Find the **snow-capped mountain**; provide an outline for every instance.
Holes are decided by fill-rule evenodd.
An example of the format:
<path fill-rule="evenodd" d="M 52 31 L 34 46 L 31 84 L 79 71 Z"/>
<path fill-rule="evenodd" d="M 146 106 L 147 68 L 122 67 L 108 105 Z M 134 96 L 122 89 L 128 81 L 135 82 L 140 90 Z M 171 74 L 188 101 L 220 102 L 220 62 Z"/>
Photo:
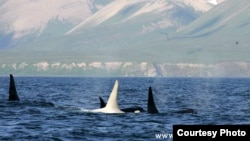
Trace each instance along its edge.
<path fill-rule="evenodd" d="M 43 0 L 20 0 L 16 1 L 12 0 L 4 0 L 0 2 L 0 39 L 8 45 L 7 41 L 14 42 L 12 41 L 23 39 L 28 37 L 31 39 L 25 41 L 31 41 L 38 37 L 44 36 L 49 37 L 56 35 L 61 35 L 71 28 L 75 26 L 81 22 L 89 17 L 97 11 L 102 8 L 112 0 L 69 0 L 55 0 L 51 1 Z M 4 36 L 7 36 L 7 40 Z M 4 47 L 3 44 L 0 46 Z"/>
<path fill-rule="evenodd" d="M 184 10 L 181 12 L 188 12 L 192 9 L 197 12 L 205 12 L 214 7 L 206 0 L 200 0 L 196 1 L 190 0 L 135 0 L 76 0 L 53 0 L 53 2 L 49 2 L 45 0 L 26 0 L 10 1 L 6 0 L 0 2 L 0 30 L 1 48 L 11 46 L 20 46 L 20 44 L 24 44 L 35 41 L 39 38 L 44 39 L 71 33 L 88 24 L 93 26 L 97 26 L 103 23 L 110 21 L 108 24 L 124 23 L 127 21 L 132 21 L 141 17 L 142 16 L 161 16 L 154 21 L 150 21 L 152 18 L 147 21 L 144 20 L 140 22 L 145 22 L 145 25 L 143 25 L 144 31 L 149 31 L 154 30 L 159 27 L 162 28 L 170 26 L 174 24 L 180 24 L 180 29 L 183 23 L 176 23 L 175 19 L 170 19 L 171 14 L 165 14 L 170 11 L 175 10 L 174 14 L 181 14 L 179 10 Z M 195 17 L 183 22 L 189 23 L 196 18 L 197 15 L 191 15 Z M 188 6 L 190 8 L 185 11 Z"/>
<path fill-rule="evenodd" d="M 8 73 L 13 67 L 16 72 L 22 71 L 26 73 L 28 69 L 41 71 L 40 67 L 49 68 L 44 71 L 49 71 L 57 66 L 57 72 L 66 67 L 68 71 L 72 70 L 77 72 L 86 71 L 92 72 L 93 62 L 99 62 L 99 67 L 93 71 L 103 73 L 99 69 L 109 72 L 110 68 L 114 67 L 112 62 L 119 62 L 117 68 L 114 72 L 118 72 L 122 68 L 128 77 L 130 72 L 134 74 L 141 69 L 135 69 L 143 66 L 142 74 L 149 74 L 144 64 L 149 64 L 152 68 L 153 76 L 168 76 L 176 71 L 179 73 L 188 72 L 185 76 L 191 73 L 195 76 L 197 70 L 203 70 L 201 75 L 210 76 L 214 76 L 211 74 L 222 73 L 219 69 L 228 70 L 227 76 L 231 74 L 237 74 L 241 70 L 249 76 L 249 63 L 243 63 L 250 61 L 248 53 L 250 44 L 248 40 L 249 34 L 250 17 L 249 4 L 248 0 L 139 0 L 55 0 L 49 4 L 47 0 L 20 0 L 16 1 L 6 0 L 0 2 L 0 57 L 0 65 L 4 71 Z M 236 70 L 233 66 L 241 67 Z M 70 67 L 64 64 L 70 64 Z M 130 67 L 125 67 L 129 64 Z"/>
<path fill-rule="evenodd" d="M 113 1 L 79 24 L 67 32 L 63 38 L 61 43 L 55 43 L 62 48 L 66 48 L 70 47 L 75 50 L 91 47 L 92 48 L 105 48 L 106 51 L 111 50 L 110 52 L 114 51 L 114 49 L 123 52 L 123 49 L 131 48 L 136 50 L 145 44 L 149 46 L 148 42 L 152 43 L 161 38 L 166 38 L 166 34 L 173 34 L 180 31 L 215 6 L 211 4 L 206 0 L 200 0 L 196 1 L 190 0 L 138 0 L 137 1 L 131 0 L 121 0 L 117 1 Z M 39 44 L 35 46 L 42 48 Z M 55 44 L 53 41 L 48 44 Z"/>
<path fill-rule="evenodd" d="M 148 14 L 150 16 L 155 15 L 162 16 L 158 18 L 158 23 L 152 23 L 155 21 L 151 21 L 151 23 L 147 22 L 146 24 L 160 24 L 163 26 L 170 26 L 171 20 L 175 21 L 174 20 L 169 18 L 173 18 L 168 16 L 174 16 L 175 12 L 179 12 L 178 14 L 185 14 L 180 12 L 188 12 L 190 11 L 187 11 L 191 9 L 195 10 L 192 12 L 206 12 L 213 7 L 208 1 L 204 0 L 192 1 L 194 0 L 168 0 L 170 1 L 162 0 L 120 0 L 118 1 L 114 1 L 108 5 L 104 8 L 95 13 L 94 15 L 85 20 L 77 26 L 72 29 L 68 32 L 65 34 L 69 34 L 85 26 L 89 26 L 94 27 L 102 24 L 109 21 L 113 21 L 108 23 L 109 25 L 112 24 L 119 24 L 132 20 L 136 20 L 142 16 L 144 16 Z M 189 15 L 183 15 L 186 16 L 191 16 Z M 179 10 L 184 10 L 182 11 L 177 11 Z"/>

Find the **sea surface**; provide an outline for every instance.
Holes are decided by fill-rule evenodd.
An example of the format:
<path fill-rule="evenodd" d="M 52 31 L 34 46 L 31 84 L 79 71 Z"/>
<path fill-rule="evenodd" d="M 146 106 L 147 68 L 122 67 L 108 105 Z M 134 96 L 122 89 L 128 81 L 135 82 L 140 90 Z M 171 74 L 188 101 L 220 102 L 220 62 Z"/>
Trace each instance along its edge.
<path fill-rule="evenodd" d="M 30 140 L 34 141 L 39 140 L 53 141 L 76 140 L 82 141 L 93 140 L 114 140 L 127 141 L 161 140 L 156 138 L 156 134 L 172 134 L 172 126 L 176 124 L 221 124 L 250 124 L 250 79 L 246 78 L 146 78 L 111 78 L 57 77 L 14 77 L 20 100 L 19 102 L 8 102 L 8 97 L 9 77 L 0 77 L 0 140 L 23 141 Z M 87 112 L 82 109 L 95 109 L 100 107 L 99 96 L 101 96 L 106 102 L 113 87 L 115 80 L 119 80 L 118 101 L 120 108 L 126 108 L 134 106 L 140 106 L 147 111 L 147 99 L 148 89 L 151 85 L 153 92 L 155 102 L 160 114 L 149 114 L 145 112 L 139 113 L 109 114 L 93 113 Z M 180 112 L 187 109 L 192 109 L 198 113 Z M 162 140 L 173 140 L 168 137 Z"/>

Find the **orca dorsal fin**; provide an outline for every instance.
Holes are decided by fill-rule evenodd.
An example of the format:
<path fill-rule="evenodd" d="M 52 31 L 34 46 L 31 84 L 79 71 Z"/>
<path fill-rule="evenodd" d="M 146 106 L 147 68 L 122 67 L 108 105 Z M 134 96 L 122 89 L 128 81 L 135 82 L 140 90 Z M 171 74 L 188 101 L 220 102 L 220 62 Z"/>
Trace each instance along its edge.
<path fill-rule="evenodd" d="M 100 108 L 104 108 L 106 105 L 106 104 L 103 99 L 99 96 L 100 104 Z"/>
<path fill-rule="evenodd" d="M 10 78 L 9 91 L 9 101 L 19 101 L 19 99 L 16 88 L 14 78 L 12 74 L 10 74 Z"/>
<path fill-rule="evenodd" d="M 118 94 L 118 80 L 116 80 L 112 90 L 109 97 L 106 105 L 105 106 L 105 107 L 97 109 L 91 110 L 92 112 L 107 113 L 123 113 L 125 112 L 121 111 L 119 107 L 117 102 Z"/>
<path fill-rule="evenodd" d="M 110 95 L 106 105 L 104 108 L 111 112 L 116 112 L 114 113 L 121 112 L 122 112 L 119 108 L 117 101 L 118 95 L 118 87 L 119 83 L 118 85 L 118 80 L 116 80 Z"/>
<path fill-rule="evenodd" d="M 148 113 L 155 114 L 155 113 L 159 113 L 154 102 L 153 93 L 152 94 L 152 89 L 153 88 L 149 87 L 148 94 L 148 103 L 147 107 L 148 105 L 147 109 Z"/>

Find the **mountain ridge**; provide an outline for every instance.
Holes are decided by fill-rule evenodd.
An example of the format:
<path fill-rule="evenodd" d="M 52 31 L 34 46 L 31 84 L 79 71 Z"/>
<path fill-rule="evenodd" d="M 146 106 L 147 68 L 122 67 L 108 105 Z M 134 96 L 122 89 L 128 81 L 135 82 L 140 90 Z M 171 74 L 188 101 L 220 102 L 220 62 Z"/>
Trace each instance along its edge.
<path fill-rule="evenodd" d="M 152 65 L 158 72 L 156 76 L 169 76 L 169 73 L 179 76 L 175 73 L 176 69 L 181 72 L 186 71 L 194 76 L 195 72 L 201 76 L 212 76 L 213 73 L 224 75 L 220 72 L 219 68 L 225 71 L 226 75 L 232 74 L 243 73 L 249 76 L 247 70 L 249 65 L 250 59 L 248 54 L 249 50 L 248 31 L 250 25 L 249 12 L 249 3 L 245 0 L 241 1 L 227 0 L 217 0 L 218 4 L 212 4 L 205 0 L 196 1 L 188 0 L 175 0 L 165 1 L 161 0 L 157 1 L 141 0 L 137 1 L 123 0 L 119 3 L 113 0 L 103 2 L 91 0 L 89 4 L 95 4 L 89 7 L 93 14 L 87 18 L 80 21 L 73 26 L 67 23 L 63 24 L 61 21 L 53 20 L 48 24 L 41 34 L 37 32 L 19 40 L 15 43 L 12 39 L 14 31 L 5 36 L 0 31 L 0 40 L 11 47 L 0 47 L 0 56 L 3 56 L 0 62 L 0 67 L 2 64 L 2 70 L 11 70 L 13 64 L 28 64 L 29 67 L 23 67 L 31 71 L 37 72 L 33 65 L 41 62 L 45 62 L 49 65 L 56 63 L 65 64 L 63 63 L 83 62 L 87 63 L 92 62 L 118 62 L 122 63 L 129 62 L 133 62 L 129 69 L 134 69 L 139 67 L 138 62 L 145 62 Z M 203 68 L 191 68 L 197 64 L 205 65 Z M 245 71 L 242 72 L 229 67 L 234 67 L 236 66 Z M 77 68 L 78 72 L 88 70 L 88 68 Z M 95 71 L 108 71 L 106 67 Z M 132 70 L 122 74 L 132 74 Z M 8 66 L 9 63 L 10 67 L 3 69 L 3 66 Z M 113 6 L 114 10 L 108 11 Z M 92 7 L 98 7 L 101 9 L 96 9 Z M 194 70 L 201 70 L 201 73 Z M 164 68 L 160 72 L 159 68 Z M 167 75 L 165 71 L 170 71 Z M 180 76 L 190 76 L 187 74 Z M 76 74 L 75 70 L 71 72 Z M 180 69 L 184 66 L 185 69 Z M 209 71 L 204 71 L 209 68 Z"/>

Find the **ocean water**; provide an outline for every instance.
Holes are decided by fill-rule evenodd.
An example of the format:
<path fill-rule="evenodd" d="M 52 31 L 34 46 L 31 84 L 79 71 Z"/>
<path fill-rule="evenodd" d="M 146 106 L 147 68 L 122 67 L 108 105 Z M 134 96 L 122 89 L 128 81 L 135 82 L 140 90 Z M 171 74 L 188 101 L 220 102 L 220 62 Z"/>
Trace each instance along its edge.
<path fill-rule="evenodd" d="M 127 140 L 131 141 L 158 140 L 173 140 L 169 138 L 161 139 L 157 139 L 156 134 L 172 134 L 172 125 L 178 124 L 250 124 L 250 79 L 246 78 L 98 78 L 50 77 L 15 77 L 15 81 L 20 100 L 19 102 L 7 102 L 8 96 L 9 77 L 0 77 L 0 140 L 19 140 L 30 140 L 34 141 L 39 140 L 50 140 L 54 141 L 67 140 L 77 140 L 81 141 L 92 140 L 118 140 L 122 141 Z M 119 93 L 118 101 L 120 108 L 127 108 L 133 106 L 140 106 L 147 110 L 147 101 L 148 87 L 151 86 L 153 91 L 155 102 L 160 113 L 158 114 L 138 113 L 112 114 L 89 113 L 82 109 L 98 109 L 100 105 L 98 97 L 100 96 L 106 101 L 112 89 L 115 79 L 119 81 Z M 193 109 L 198 113 L 179 112 L 186 109 Z"/>

